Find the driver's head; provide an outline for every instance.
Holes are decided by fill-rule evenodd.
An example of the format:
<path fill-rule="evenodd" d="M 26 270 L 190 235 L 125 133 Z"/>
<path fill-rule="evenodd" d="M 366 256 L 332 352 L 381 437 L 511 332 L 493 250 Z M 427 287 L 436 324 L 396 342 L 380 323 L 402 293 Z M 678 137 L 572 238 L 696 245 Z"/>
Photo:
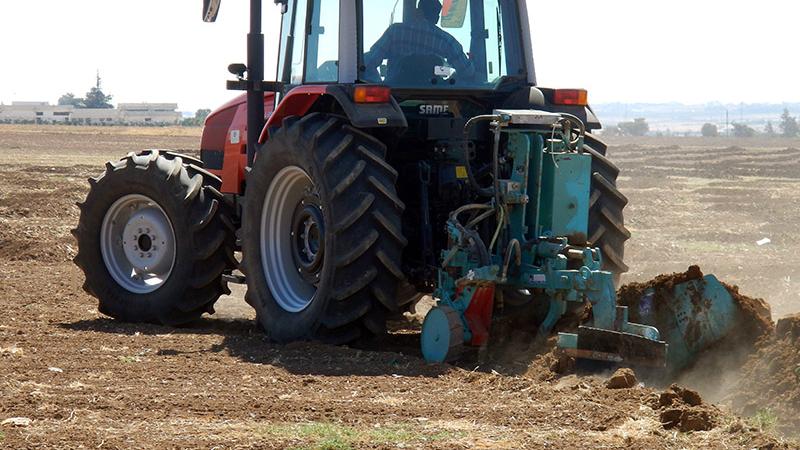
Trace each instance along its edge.
<path fill-rule="evenodd" d="M 418 4 L 417 9 L 421 16 L 431 23 L 436 24 L 439 22 L 442 5 L 439 0 L 419 0 Z"/>

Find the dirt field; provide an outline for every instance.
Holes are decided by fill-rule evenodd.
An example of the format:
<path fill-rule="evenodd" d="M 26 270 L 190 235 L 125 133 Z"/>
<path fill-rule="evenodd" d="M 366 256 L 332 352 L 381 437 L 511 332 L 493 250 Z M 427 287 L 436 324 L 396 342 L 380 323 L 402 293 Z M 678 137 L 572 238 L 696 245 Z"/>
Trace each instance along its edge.
<path fill-rule="evenodd" d="M 278 346 L 267 343 L 251 322 L 252 312 L 242 303 L 240 290 L 218 303 L 218 313 L 186 329 L 120 324 L 99 315 L 95 301 L 81 290 L 82 274 L 70 261 L 76 250 L 70 231 L 79 218 L 74 202 L 82 199 L 88 187 L 86 177 L 97 174 L 105 161 L 139 149 L 165 147 L 196 153 L 200 130 L 0 126 L 0 374 L 0 422 L 16 417 L 0 427 L 0 447 L 15 448 L 399 448 L 798 448 L 797 442 L 778 435 L 773 422 L 757 405 L 745 419 L 734 416 L 726 403 L 694 405 L 694 397 L 641 385 L 628 389 L 606 389 L 608 374 L 557 377 L 546 355 L 502 365 L 426 365 L 420 359 L 414 327 L 401 328 L 382 340 L 358 349 L 305 344 Z M 800 218 L 800 142 L 679 139 L 613 140 L 611 153 L 623 168 L 622 191 L 632 200 L 626 218 L 633 235 L 626 256 L 632 269 L 625 281 L 643 281 L 659 273 L 682 271 L 692 262 L 772 304 L 775 317 L 800 311 L 799 241 L 793 231 Z M 702 419 L 705 431 L 686 432 L 663 425 L 678 406 Z M 756 245 L 765 236 L 772 243 Z"/>

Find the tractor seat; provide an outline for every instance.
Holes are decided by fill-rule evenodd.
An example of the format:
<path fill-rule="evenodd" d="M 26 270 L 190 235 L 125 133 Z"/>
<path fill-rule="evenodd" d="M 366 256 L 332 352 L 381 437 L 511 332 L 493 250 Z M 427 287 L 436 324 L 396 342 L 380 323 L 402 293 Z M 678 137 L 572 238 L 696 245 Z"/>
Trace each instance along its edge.
<path fill-rule="evenodd" d="M 417 86 L 431 84 L 431 79 L 436 78 L 434 73 L 435 66 L 443 65 L 443 58 L 435 55 L 411 55 L 389 62 L 387 69 L 387 76 L 385 82 L 391 85 L 412 85 Z"/>

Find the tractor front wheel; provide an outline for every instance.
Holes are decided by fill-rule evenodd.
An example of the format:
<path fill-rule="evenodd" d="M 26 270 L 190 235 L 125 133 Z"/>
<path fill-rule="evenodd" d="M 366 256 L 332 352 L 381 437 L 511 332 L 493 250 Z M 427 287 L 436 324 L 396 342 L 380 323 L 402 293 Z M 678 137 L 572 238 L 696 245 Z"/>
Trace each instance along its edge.
<path fill-rule="evenodd" d="M 230 293 L 222 277 L 223 273 L 237 266 L 233 255 L 235 242 L 231 208 L 218 190 L 220 179 L 198 167 L 199 161 L 180 155 L 154 150 L 128 156 L 116 162 L 107 163 L 105 172 L 99 177 L 89 179 L 91 188 L 84 203 L 78 205 L 81 212 L 78 227 L 72 231 L 78 241 L 79 251 L 74 261 L 85 273 L 84 290 L 99 299 L 99 312 L 123 321 L 178 325 L 197 319 L 205 312 L 213 312 L 213 305 L 221 295 Z"/>
<path fill-rule="evenodd" d="M 315 113 L 301 118 L 288 118 L 260 151 L 249 174 L 243 219 L 243 269 L 247 278 L 247 300 L 256 310 L 258 320 L 271 339 L 280 342 L 311 339 L 344 344 L 364 334 L 384 333 L 387 314 L 398 311 L 397 286 L 404 276 L 400 268 L 401 254 L 406 242 L 401 230 L 401 215 L 404 208 L 395 191 L 397 172 L 384 160 L 386 147 L 375 138 L 351 126 L 338 117 Z"/>

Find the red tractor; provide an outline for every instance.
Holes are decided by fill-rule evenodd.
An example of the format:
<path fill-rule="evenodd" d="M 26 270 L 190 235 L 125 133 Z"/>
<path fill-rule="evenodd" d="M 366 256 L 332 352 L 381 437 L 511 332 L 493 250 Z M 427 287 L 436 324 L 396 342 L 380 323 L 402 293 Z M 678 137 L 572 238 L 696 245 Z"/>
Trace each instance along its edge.
<path fill-rule="evenodd" d="M 554 301 L 583 303 L 582 288 L 549 285 L 548 272 L 564 270 L 561 280 L 589 267 L 614 279 L 624 272 L 623 251 L 628 235 L 621 213 L 628 200 L 614 187 L 619 170 L 605 157 L 606 146 L 590 133 L 600 127 L 583 90 L 542 88 L 536 84 L 526 1 L 514 0 L 275 0 L 283 12 L 276 82 L 263 82 L 263 36 L 261 32 L 261 0 L 252 0 L 247 63 L 228 67 L 237 79 L 228 83 L 228 88 L 248 91 L 212 113 L 205 122 L 200 159 L 163 151 L 144 151 L 107 164 L 104 174 L 92 180 L 76 232 L 80 251 L 75 260 L 86 274 L 85 290 L 99 299 L 100 312 L 124 321 L 181 325 L 209 312 L 229 282 L 247 282 L 247 299 L 269 337 L 278 342 L 309 339 L 340 343 L 384 332 L 387 318 L 406 310 L 422 295 L 436 292 L 436 298 L 463 298 L 470 289 L 456 282 L 453 293 L 441 294 L 443 279 L 465 280 L 469 270 L 456 274 L 455 255 L 463 253 L 463 265 L 505 268 L 490 291 L 480 291 L 490 302 L 481 307 L 482 319 L 509 311 L 532 311 L 533 329 L 564 312 L 553 308 Z M 542 135 L 545 171 L 579 155 L 589 157 L 586 169 L 563 186 L 583 186 L 585 197 L 560 202 L 560 178 L 530 170 L 530 186 L 513 181 L 521 172 L 510 148 L 517 130 Z M 475 342 L 474 323 L 455 305 L 444 314 L 464 335 L 453 338 L 456 344 Z M 219 0 L 204 0 L 204 21 L 215 21 Z M 529 208 L 519 217 L 534 225 L 517 229 L 511 221 L 522 203 Z"/>

